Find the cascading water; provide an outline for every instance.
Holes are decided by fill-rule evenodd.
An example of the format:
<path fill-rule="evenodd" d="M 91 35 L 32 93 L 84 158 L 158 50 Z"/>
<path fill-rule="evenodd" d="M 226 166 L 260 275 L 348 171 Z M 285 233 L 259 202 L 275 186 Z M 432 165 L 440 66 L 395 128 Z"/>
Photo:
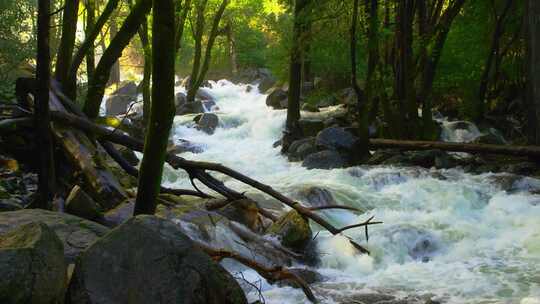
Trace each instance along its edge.
<path fill-rule="evenodd" d="M 540 181 L 533 179 L 518 179 L 512 187 L 513 191 L 505 191 L 495 182 L 500 175 L 487 174 L 474 176 L 466 174 L 459 170 L 429 170 L 416 168 L 368 167 L 328 170 L 307 170 L 298 163 L 289 163 L 272 144 L 281 137 L 286 114 L 285 110 L 272 110 L 265 105 L 266 97 L 255 90 L 247 90 L 247 85 L 235 85 L 227 81 L 218 81 L 208 90 L 216 99 L 220 126 L 212 136 L 190 126 L 191 116 L 178 116 L 175 121 L 174 139 L 184 138 L 201 146 L 203 153 L 182 155 L 191 159 L 220 162 L 272 186 L 286 194 L 294 196 L 303 188 L 315 186 L 329 190 L 339 204 L 354 206 L 366 211 L 361 215 L 343 211 L 323 212 L 337 227 L 362 221 L 373 215 L 385 224 L 371 227 L 368 246 L 372 252 L 371 256 L 357 255 L 345 238 L 321 232 L 316 239 L 320 262 L 316 270 L 324 276 L 323 282 L 312 284 L 313 290 L 322 303 L 346 303 L 348 298 L 355 295 L 377 292 L 396 296 L 427 295 L 445 303 L 511 303 L 534 304 L 540 303 L 540 196 L 532 193 L 532 189 L 538 189 Z M 253 282 L 260 280 L 262 293 L 267 303 L 303 303 L 307 301 L 300 290 L 270 285 L 259 278 L 254 271 L 244 270 L 243 277 Z M 166 168 L 163 183 L 180 187 L 190 187 L 186 176 Z M 363 228 L 345 233 L 365 245 Z M 225 179 L 228 185 L 240 191 L 246 191 L 251 189 L 237 182 Z M 258 299 L 257 292 L 250 292 L 250 300 Z M 447 133 L 448 139 L 463 135 Z"/>

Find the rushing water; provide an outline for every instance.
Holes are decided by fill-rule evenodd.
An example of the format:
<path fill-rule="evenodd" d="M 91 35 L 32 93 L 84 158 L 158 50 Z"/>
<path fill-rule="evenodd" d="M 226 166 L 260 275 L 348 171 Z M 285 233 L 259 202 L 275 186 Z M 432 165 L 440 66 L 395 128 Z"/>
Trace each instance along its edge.
<path fill-rule="evenodd" d="M 363 167 L 329 170 L 306 170 L 297 163 L 289 163 L 272 144 L 281 136 L 286 114 L 285 110 L 272 110 L 265 105 L 266 96 L 254 90 L 247 92 L 245 86 L 219 81 L 208 91 L 216 98 L 219 109 L 213 109 L 220 117 L 220 126 L 213 135 L 208 135 L 189 126 L 190 116 L 176 117 L 173 137 L 187 139 L 202 146 L 205 152 L 198 154 L 184 154 L 186 158 L 220 162 L 272 186 L 291 196 L 297 195 L 298 190 L 310 186 L 317 186 L 330 190 L 338 203 L 357 207 L 365 211 L 364 215 L 341 211 L 331 211 L 323 213 L 337 226 L 360 222 L 372 215 L 385 224 L 371 227 L 368 247 L 372 252 L 371 256 L 357 255 L 345 238 L 320 232 L 316 239 L 321 262 L 317 269 L 326 279 L 313 285 L 314 292 L 323 303 L 340 303 L 344 297 L 356 294 L 378 292 L 400 296 L 429 294 L 445 303 L 511 303 L 540 304 L 540 196 L 531 194 L 527 190 L 540 188 L 540 181 L 532 179 L 521 179 L 514 184 L 512 192 L 503 191 L 494 180 L 498 177 L 491 174 L 470 175 L 458 170 L 429 170 L 417 168 Z M 260 282 L 266 303 L 305 303 L 306 299 L 300 289 L 282 288 L 267 284 L 252 271 L 246 270 L 243 274 L 247 280 Z M 184 176 L 167 168 L 164 178 L 166 184 L 186 187 L 190 184 Z M 447 125 L 444 132 L 447 140 L 468 140 L 471 134 L 452 132 L 452 125 Z M 345 233 L 366 245 L 363 228 Z M 250 188 L 229 179 L 226 184 L 244 192 Z M 251 292 L 250 300 L 258 299 L 257 293 Z"/>

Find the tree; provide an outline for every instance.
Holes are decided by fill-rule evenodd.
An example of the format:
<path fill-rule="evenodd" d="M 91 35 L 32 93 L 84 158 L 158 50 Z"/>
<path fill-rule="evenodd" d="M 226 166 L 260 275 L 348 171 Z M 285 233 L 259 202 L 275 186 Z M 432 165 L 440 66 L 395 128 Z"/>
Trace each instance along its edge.
<path fill-rule="evenodd" d="M 533 0 L 527 0 L 526 5 L 527 19 L 526 17 L 527 35 L 527 97 L 528 109 L 527 113 L 528 127 L 528 138 L 529 144 L 540 145 L 540 126 L 539 122 L 540 114 L 540 2 Z"/>
<path fill-rule="evenodd" d="M 86 0 L 86 6 L 87 18 L 86 23 L 85 36 L 89 36 L 95 24 L 95 0 Z M 95 51 L 93 43 L 90 48 L 89 46 L 88 53 L 86 54 L 87 76 L 88 80 L 93 77 L 95 70 Z M 70 69 L 71 71 L 71 66 Z M 76 82 L 76 77 L 75 80 Z"/>
<path fill-rule="evenodd" d="M 156 200 L 160 190 L 162 175 L 169 135 L 172 125 L 175 112 L 174 99 L 174 82 L 175 76 L 174 69 L 176 42 L 174 38 L 175 24 L 174 4 L 173 0 L 153 0 L 152 46 L 153 50 L 161 50 L 157 52 L 152 52 L 152 98 L 150 118 L 146 135 L 143 158 L 141 163 L 137 196 L 134 214 L 154 214 L 157 205 Z"/>
<path fill-rule="evenodd" d="M 303 40 L 306 36 L 306 25 L 309 17 L 308 13 L 311 0 L 296 0 L 294 7 L 294 13 L 293 30 L 292 43 L 290 52 L 289 73 L 289 81 L 288 102 L 286 123 L 282 145 L 283 150 L 285 153 L 291 143 L 302 136 L 302 132 L 299 125 L 300 113 L 300 101 L 302 85 L 302 60 L 305 49 Z"/>
<path fill-rule="evenodd" d="M 122 54 L 122 52 L 139 29 L 141 23 L 152 7 L 152 0 L 138 0 L 131 10 L 129 15 L 126 18 L 120 29 L 111 42 L 109 46 L 104 52 L 96 68 L 95 74 L 93 78 L 89 80 L 89 86 L 83 110 L 89 118 L 94 119 L 98 116 L 100 107 L 104 94 L 105 88 L 110 76 L 111 68 Z"/>
<path fill-rule="evenodd" d="M 56 78 L 60 83 L 66 87 L 69 75 L 69 69 L 71 64 L 75 42 L 79 7 L 79 0 L 74 0 L 70 1 L 65 1 L 65 4 L 63 12 L 62 33 L 59 50 L 56 63 Z M 76 93 L 70 89 L 67 93 L 71 98 Z"/>
<path fill-rule="evenodd" d="M 195 40 L 195 52 L 192 69 L 189 88 L 187 95 L 187 102 L 194 102 L 196 94 L 202 84 L 210 66 L 211 55 L 214 44 L 219 32 L 219 25 L 229 1 L 230 0 L 223 0 L 214 17 L 204 54 L 204 60 L 202 57 L 202 47 L 205 22 L 205 12 L 208 0 L 197 0 L 196 6 L 197 12 L 197 18 L 193 37 Z"/>
<path fill-rule="evenodd" d="M 39 156 L 40 160 L 38 188 L 38 194 L 35 206 L 40 208 L 49 209 L 53 186 L 55 178 L 52 145 L 52 140 L 50 130 L 49 96 L 50 78 L 50 56 L 49 39 L 50 17 L 50 0 L 39 0 L 38 5 L 38 37 L 37 66 L 36 73 L 37 83 L 35 113 L 35 125 L 37 132 L 37 140 L 40 151 Z"/>

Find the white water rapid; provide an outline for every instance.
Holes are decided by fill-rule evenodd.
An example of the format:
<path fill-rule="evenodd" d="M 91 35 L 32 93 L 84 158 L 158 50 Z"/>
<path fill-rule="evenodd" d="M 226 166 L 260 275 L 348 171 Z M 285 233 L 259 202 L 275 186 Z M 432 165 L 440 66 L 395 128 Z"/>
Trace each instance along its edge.
<path fill-rule="evenodd" d="M 345 233 L 370 248 L 372 255 L 357 256 L 345 238 L 322 232 L 315 238 L 321 261 L 316 270 L 324 276 L 324 281 L 311 286 L 322 303 L 342 303 L 348 296 L 377 292 L 396 296 L 427 295 L 444 303 L 507 303 L 540 304 L 540 195 L 533 194 L 531 189 L 540 189 L 540 181 L 528 178 L 515 180 L 512 192 L 504 191 L 495 181 L 505 175 L 468 175 L 457 169 L 445 170 L 429 170 L 416 168 L 368 167 L 328 170 L 306 170 L 297 163 L 290 163 L 272 144 L 280 138 L 286 115 L 285 110 L 272 110 L 265 105 L 266 96 L 258 93 L 256 89 L 246 92 L 246 85 L 236 85 L 223 80 L 213 84 L 209 92 L 216 98 L 221 125 L 212 136 L 189 126 L 190 116 L 176 116 L 173 137 L 186 139 L 202 146 L 204 151 L 198 154 L 185 153 L 181 155 L 190 159 L 220 162 L 272 186 L 293 198 L 301 188 L 315 186 L 330 190 L 338 203 L 358 207 L 366 212 L 360 215 L 342 211 L 323 212 L 337 227 L 363 221 L 372 215 L 385 224 L 370 227 L 370 242 L 366 245 L 363 228 Z M 243 276 L 253 282 L 260 280 L 265 303 L 308 303 L 301 290 L 267 284 L 252 271 L 245 270 Z M 164 183 L 169 186 L 189 188 L 189 182 L 184 176 L 168 168 L 164 172 Z M 247 186 L 228 180 L 226 184 L 240 191 L 251 190 Z M 450 139 L 463 139 L 464 134 L 445 134 Z M 256 301 L 260 296 L 254 291 L 249 294 L 249 301 Z"/>

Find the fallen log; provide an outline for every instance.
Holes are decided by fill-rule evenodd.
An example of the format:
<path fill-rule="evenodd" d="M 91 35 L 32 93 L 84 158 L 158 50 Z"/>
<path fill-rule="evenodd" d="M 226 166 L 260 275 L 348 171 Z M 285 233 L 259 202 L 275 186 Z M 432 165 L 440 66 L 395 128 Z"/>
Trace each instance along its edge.
<path fill-rule="evenodd" d="M 196 161 L 191 161 L 170 153 L 168 153 L 166 160 L 174 169 L 181 169 L 186 171 L 192 180 L 196 179 L 200 181 L 208 187 L 227 198 L 235 200 L 243 197 L 243 195 L 227 187 L 221 182 L 206 172 L 207 171 L 219 172 L 265 193 L 269 195 L 293 209 L 303 216 L 312 220 L 334 235 L 340 234 L 346 230 L 360 227 L 364 227 L 367 231 L 368 226 L 383 223 L 381 222 L 371 222 L 370 220 L 343 228 L 339 228 L 335 227 L 319 215 L 309 208 L 291 199 L 270 187 L 221 164 L 215 163 Z M 144 146 L 144 142 L 127 135 L 119 131 L 112 131 L 104 127 L 95 124 L 87 119 L 63 112 L 51 111 L 51 120 L 61 123 L 92 133 L 97 137 L 109 141 L 125 146 L 133 150 L 141 152 Z M 365 248 L 349 238 L 349 240 L 354 247 L 362 253 L 370 253 Z"/>
<path fill-rule="evenodd" d="M 526 156 L 540 159 L 540 146 L 524 146 L 502 145 L 484 144 L 462 143 L 458 143 L 434 141 L 420 141 L 402 140 L 380 139 L 370 139 L 370 149 L 390 149 L 413 150 L 439 150 L 451 152 L 461 152 L 485 154 L 495 154 L 517 156 Z"/>

